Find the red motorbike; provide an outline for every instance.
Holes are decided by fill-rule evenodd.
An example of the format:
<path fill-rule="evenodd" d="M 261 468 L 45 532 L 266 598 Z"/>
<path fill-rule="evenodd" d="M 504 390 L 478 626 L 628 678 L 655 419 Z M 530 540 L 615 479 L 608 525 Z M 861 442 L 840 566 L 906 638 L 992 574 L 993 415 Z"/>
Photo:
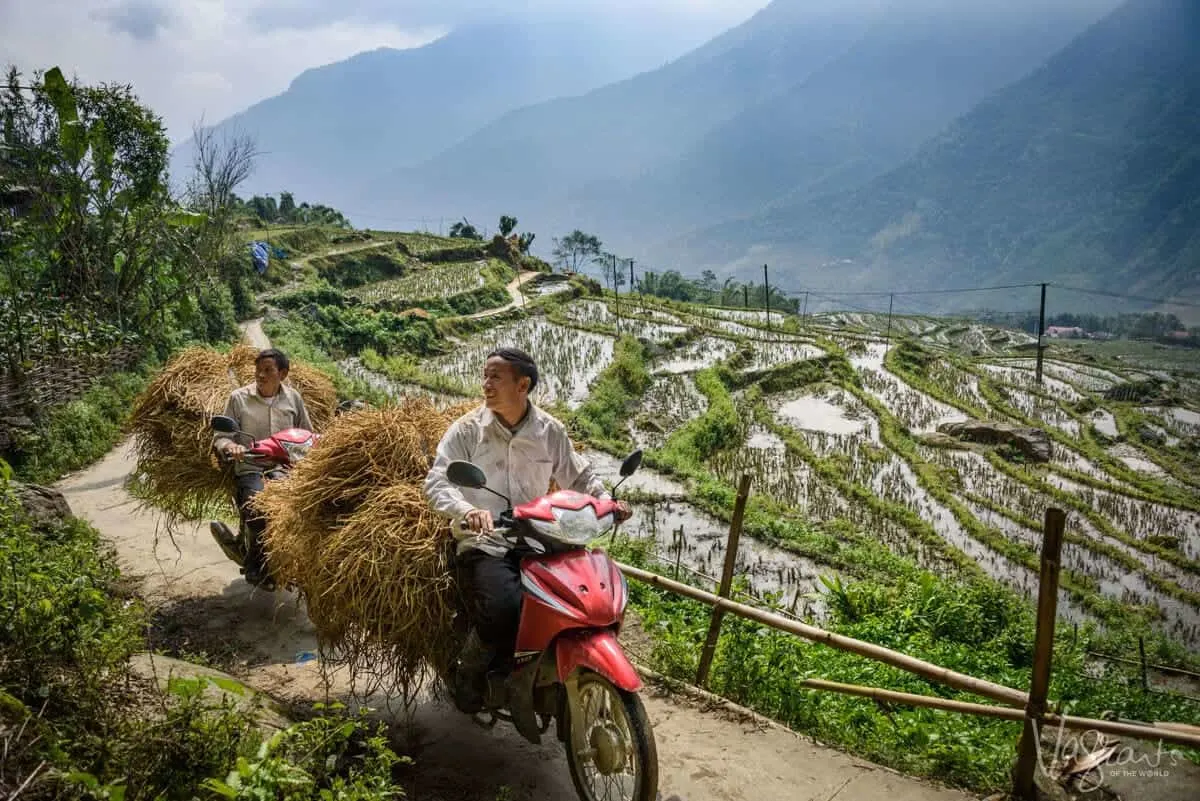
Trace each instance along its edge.
<path fill-rule="evenodd" d="M 513 509 L 510 500 L 487 487 L 484 471 L 469 462 L 457 461 L 448 465 L 447 480 L 457 485 L 486 491 L 503 498 L 509 507 L 496 522 L 496 528 L 522 555 L 520 565 L 523 596 L 512 672 L 488 693 L 484 713 L 490 715 L 489 727 L 501 719 L 511 723 L 527 739 L 537 745 L 553 720 L 558 740 L 564 743 L 569 769 L 579 797 L 585 801 L 653 801 L 657 798 L 658 768 L 654 734 L 638 692 L 643 683 L 617 640 L 629 594 L 624 574 L 602 549 L 588 549 L 588 543 L 617 525 L 617 502 L 567 490 L 555 492 Z M 622 462 L 619 485 L 640 466 L 642 452 L 637 450 Z M 460 646 L 469 633 L 465 605 L 460 601 L 455 626 Z M 448 687 L 455 687 L 453 662 L 441 677 Z"/>
<path fill-rule="evenodd" d="M 211 426 L 215 431 L 248 446 L 245 461 L 263 470 L 264 480 L 271 480 L 284 476 L 291 467 L 302 459 L 319 439 L 320 435 L 302 428 L 289 428 L 257 441 L 241 430 L 235 419 L 220 415 L 212 417 Z M 244 521 L 240 523 L 238 531 L 235 535 L 223 521 L 210 521 L 210 532 L 228 559 L 236 563 L 244 575 L 249 541 L 249 533 Z M 269 591 L 276 589 L 274 579 L 269 579 L 258 586 Z M 221 460 L 228 462 L 228 457 L 220 453 Z"/>

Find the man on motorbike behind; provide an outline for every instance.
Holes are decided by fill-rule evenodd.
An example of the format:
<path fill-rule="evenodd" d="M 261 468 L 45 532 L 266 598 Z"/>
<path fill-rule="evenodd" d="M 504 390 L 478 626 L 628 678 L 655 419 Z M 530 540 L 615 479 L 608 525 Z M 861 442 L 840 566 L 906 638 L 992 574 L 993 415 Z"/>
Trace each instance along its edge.
<path fill-rule="evenodd" d="M 465 711 L 482 709 L 489 670 L 506 676 L 511 666 L 521 610 L 520 557 L 493 527 L 505 507 L 504 500 L 483 490 L 463 489 L 447 481 L 446 468 L 454 460 L 470 461 L 486 471 L 489 487 L 510 499 L 514 508 L 546 494 L 552 477 L 560 486 L 602 498 L 611 497 L 587 460 L 575 452 L 563 423 L 531 403 L 528 396 L 538 384 L 538 369 L 532 357 L 515 348 L 499 348 L 488 355 L 483 374 L 484 404 L 453 422 L 438 445 L 436 457 L 423 488 L 435 512 L 453 519 L 452 530 L 457 543 L 456 562 L 473 627 L 458 661 L 459 686 L 453 689 Z M 621 520 L 630 517 L 629 505 L 620 501 L 618 513 Z"/>
<path fill-rule="evenodd" d="M 278 349 L 270 348 L 259 351 L 255 363 L 255 381 L 233 391 L 222 414 L 236 420 L 241 430 L 255 440 L 264 439 L 282 430 L 294 427 L 313 430 L 302 396 L 296 389 L 283 383 L 287 377 L 290 365 L 288 357 Z M 264 487 L 264 473 L 262 468 L 246 460 L 247 447 L 228 437 L 217 433 L 214 438 L 214 448 L 233 462 L 236 482 L 236 504 L 248 537 L 245 565 L 245 579 L 252 584 L 266 586 L 272 583 L 263 551 L 262 536 L 267 522 L 252 506 L 251 500 Z"/>

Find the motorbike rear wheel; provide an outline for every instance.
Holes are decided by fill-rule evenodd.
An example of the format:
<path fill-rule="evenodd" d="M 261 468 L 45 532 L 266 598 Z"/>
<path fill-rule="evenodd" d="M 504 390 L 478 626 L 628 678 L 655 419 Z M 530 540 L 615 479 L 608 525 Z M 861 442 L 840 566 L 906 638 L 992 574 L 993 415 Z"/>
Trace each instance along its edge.
<path fill-rule="evenodd" d="M 576 791 L 582 801 L 656 801 L 658 789 L 658 763 L 653 731 L 639 695 L 616 687 L 600 674 L 586 671 L 579 678 L 579 708 L 568 708 L 567 761 Z M 576 741 L 577 729 L 571 716 L 581 715 L 581 742 Z"/>

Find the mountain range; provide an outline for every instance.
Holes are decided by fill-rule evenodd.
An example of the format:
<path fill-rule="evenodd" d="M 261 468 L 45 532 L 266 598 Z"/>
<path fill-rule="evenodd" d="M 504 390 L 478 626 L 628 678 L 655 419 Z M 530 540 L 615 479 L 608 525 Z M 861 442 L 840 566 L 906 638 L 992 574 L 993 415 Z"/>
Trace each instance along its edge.
<path fill-rule="evenodd" d="M 915 288 L 941 287 L 951 275 L 956 286 L 991 285 L 1022 281 L 1052 281 L 1124 293 L 1200 299 L 1200 4 L 1192 0 L 1139 0 L 1125 4 L 1087 30 L 1028 77 L 992 95 L 931 140 L 902 165 L 854 189 L 783 205 L 744 220 L 722 223 L 677 239 L 667 251 L 725 267 L 741 258 L 747 272 L 765 260 L 809 266 L 792 272 L 798 284 L 827 288 L 887 284 Z"/>
<path fill-rule="evenodd" d="M 262 101 L 213 126 L 217 134 L 244 134 L 253 137 L 262 153 L 243 192 L 275 194 L 284 189 L 312 201 L 343 205 L 358 198 L 357 187 L 371 176 L 423 162 L 513 108 L 580 93 L 659 66 L 704 38 L 703 27 L 680 25 L 677 20 L 654 20 L 635 26 L 558 16 L 545 18 L 482 22 L 459 27 L 428 45 L 410 49 L 379 48 L 333 64 L 307 70 L 294 79 L 285 92 Z M 190 139 L 172 150 L 172 176 L 187 175 L 193 155 Z"/>
<path fill-rule="evenodd" d="M 1200 93 L 1198 0 L 1071 0 L 965 4 L 939 0 L 864 0 L 832 7 L 814 0 L 775 0 L 747 21 L 659 66 L 627 64 L 619 80 L 605 80 L 617 67 L 582 55 L 593 32 L 574 28 L 473 27 L 414 51 L 378 51 L 304 74 L 283 94 L 230 121 L 277 129 L 263 170 L 277 186 L 342 205 L 359 224 L 398 226 L 421 217 L 467 218 L 487 226 L 502 214 L 516 214 L 545 251 L 553 238 L 576 228 L 599 234 L 607 247 L 655 268 L 755 275 L 765 260 L 791 285 L 816 288 L 933 286 L 1017 280 L 1053 280 L 1151 293 L 1200 295 Z M 496 69 L 449 63 L 485 51 Z M 583 61 L 593 68 L 568 71 L 562 65 Z"/>

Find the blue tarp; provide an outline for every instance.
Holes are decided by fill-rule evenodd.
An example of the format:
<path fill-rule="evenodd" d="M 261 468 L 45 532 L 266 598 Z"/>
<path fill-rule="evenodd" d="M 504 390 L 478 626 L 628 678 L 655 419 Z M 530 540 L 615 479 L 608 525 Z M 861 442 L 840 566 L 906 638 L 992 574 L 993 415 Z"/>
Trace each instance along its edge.
<path fill-rule="evenodd" d="M 263 274 L 268 270 L 270 253 L 267 243 L 259 241 L 251 243 L 251 249 L 252 263 L 254 267 L 259 274 Z"/>

